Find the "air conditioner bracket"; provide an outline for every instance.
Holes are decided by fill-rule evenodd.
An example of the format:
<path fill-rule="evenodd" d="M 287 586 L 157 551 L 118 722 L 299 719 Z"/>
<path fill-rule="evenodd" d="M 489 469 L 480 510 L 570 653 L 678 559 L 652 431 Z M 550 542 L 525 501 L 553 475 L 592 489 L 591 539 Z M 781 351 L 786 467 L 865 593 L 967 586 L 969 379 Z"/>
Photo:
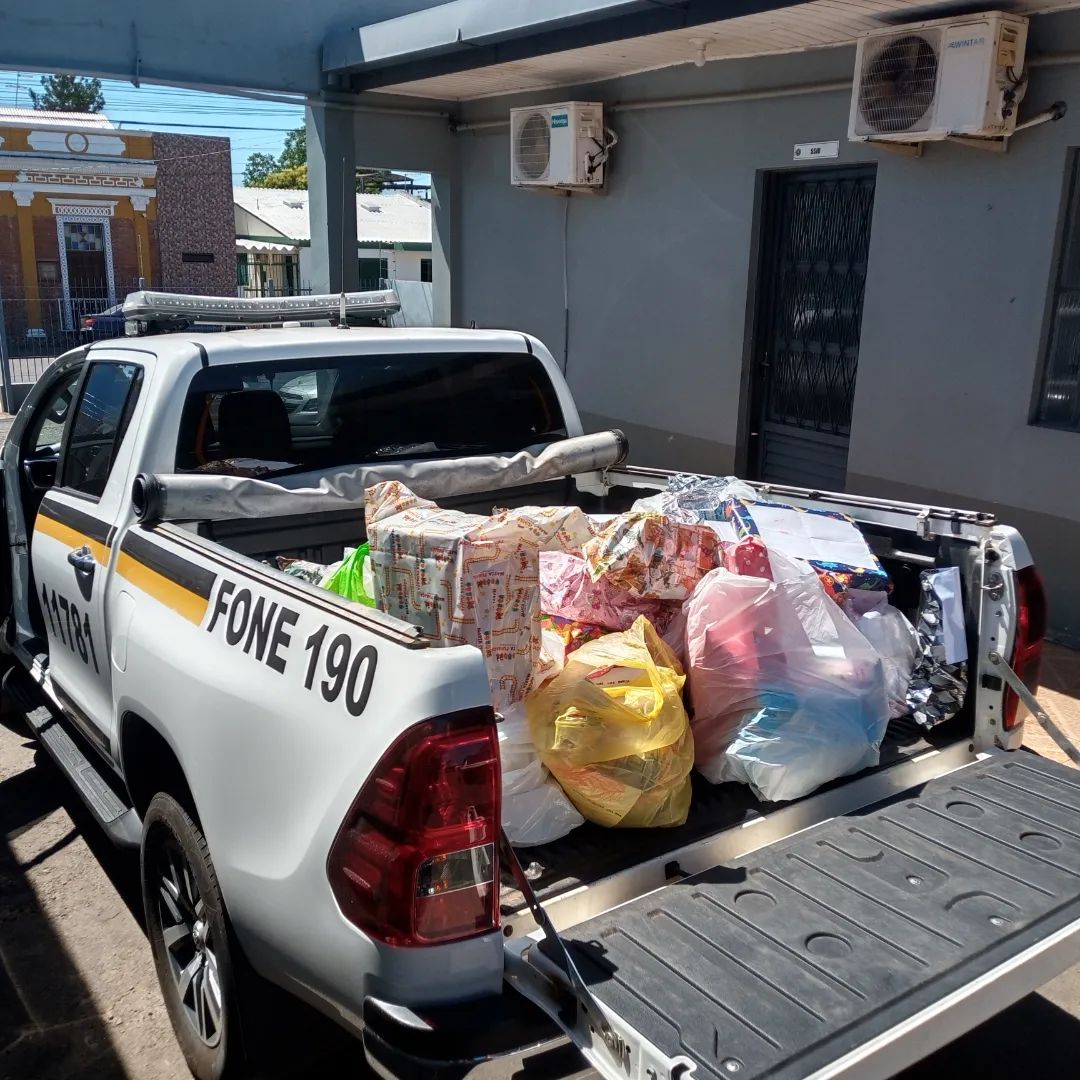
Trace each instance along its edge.
<path fill-rule="evenodd" d="M 923 143 L 910 143 L 896 142 L 889 140 L 877 140 L 869 139 L 865 142 L 878 149 L 885 150 L 897 155 L 918 158 L 923 155 Z"/>
<path fill-rule="evenodd" d="M 1003 155 L 1007 152 L 1009 141 L 1008 136 L 978 138 L 954 135 L 946 135 L 945 141 L 959 145 Z"/>

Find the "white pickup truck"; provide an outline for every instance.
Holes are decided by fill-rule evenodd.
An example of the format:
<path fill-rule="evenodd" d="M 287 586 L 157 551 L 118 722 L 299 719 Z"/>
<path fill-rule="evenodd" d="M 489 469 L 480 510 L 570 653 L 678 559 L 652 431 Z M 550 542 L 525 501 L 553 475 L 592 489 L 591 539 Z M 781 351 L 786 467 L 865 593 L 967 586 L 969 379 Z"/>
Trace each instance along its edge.
<path fill-rule="evenodd" d="M 435 648 L 415 627 L 281 572 L 278 555 L 329 563 L 364 538 L 363 485 L 400 475 L 445 505 L 487 513 L 494 506 L 576 504 L 594 513 L 617 512 L 668 483 L 665 471 L 624 465 L 619 438 L 585 440 L 567 383 L 541 342 L 514 332 L 325 327 L 133 336 L 73 350 L 46 371 L 17 415 L 2 454 L 9 559 L 3 569 L 5 691 L 26 708 L 32 729 L 115 842 L 140 847 L 147 928 L 166 1004 L 191 1071 L 203 1080 L 240 1075 L 262 1036 L 247 993 L 263 979 L 307 1001 L 362 1037 L 368 1059 L 383 1077 L 461 1076 L 474 1064 L 566 1033 L 601 1076 L 633 1079 L 891 1076 L 1080 960 L 1080 774 L 1020 750 L 1020 708 L 1036 675 L 1044 618 L 1041 588 L 1022 537 L 987 514 L 773 486 L 769 493 L 802 506 L 840 509 L 858 522 L 894 581 L 893 602 L 913 613 L 924 567 L 959 566 L 963 581 L 971 673 L 961 714 L 929 734 L 904 719 L 891 722 L 878 766 L 788 805 L 762 805 L 745 786 L 695 781 L 690 819 L 677 829 L 609 830 L 587 823 L 555 843 L 516 851 L 502 838 L 497 727 L 481 653 L 470 647 Z"/>

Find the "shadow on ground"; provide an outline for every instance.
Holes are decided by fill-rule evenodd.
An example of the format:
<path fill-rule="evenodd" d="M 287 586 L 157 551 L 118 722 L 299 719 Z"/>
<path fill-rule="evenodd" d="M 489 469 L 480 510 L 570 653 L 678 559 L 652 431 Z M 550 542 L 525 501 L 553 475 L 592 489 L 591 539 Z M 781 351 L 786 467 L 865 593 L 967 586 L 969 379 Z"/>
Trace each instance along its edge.
<path fill-rule="evenodd" d="M 50 766 L 20 772 L 0 783 L 0 1012 L 0 1074 L 3 1078 L 92 1077 L 109 1080 L 127 1077 L 115 1050 L 109 1031 L 95 1009 L 88 986 L 78 972 L 27 879 L 28 866 L 19 865 L 10 842 L 62 806 L 61 777 Z M 79 838 L 76 826 L 34 858 L 37 862 Z"/>
<path fill-rule="evenodd" d="M 1032 994 L 917 1065 L 898 1075 L 898 1080 L 957 1080 L 961 1077 L 981 1075 L 987 1077 L 1023 1076 L 1053 1080 L 1076 1076 L 1080 1057 L 1080 1020 L 1074 1015 L 1038 994 Z"/>
<path fill-rule="evenodd" d="M 114 848 L 50 758 L 24 735 L 14 740 L 10 730 L 3 733 L 6 741 L 33 755 L 32 764 L 0 781 L 0 1080 L 140 1080 L 140 1070 L 113 1042 L 138 1035 L 129 1028 L 110 1029 L 90 987 L 68 952 L 46 895 L 44 905 L 27 876 L 73 845 L 85 847 L 109 880 L 106 885 L 89 866 L 86 875 L 87 894 L 111 887 L 119 899 L 105 900 L 113 915 L 125 908 L 144 931 L 137 852 Z M 360 1043 L 327 1019 L 273 989 L 260 989 L 258 1012 L 244 1035 L 264 1048 L 259 1057 L 266 1080 L 311 1080 L 342 1076 L 360 1080 L 369 1075 Z M 21 862 L 12 848 L 18 838 L 60 810 L 46 841 L 29 855 L 20 844 Z M 111 966 L 121 970 L 131 958 L 117 953 Z M 108 925 L 100 926 L 101 936 L 109 935 Z M 160 1004 L 155 984 L 153 1005 Z M 188 1074 L 181 1066 L 177 1080 Z"/>

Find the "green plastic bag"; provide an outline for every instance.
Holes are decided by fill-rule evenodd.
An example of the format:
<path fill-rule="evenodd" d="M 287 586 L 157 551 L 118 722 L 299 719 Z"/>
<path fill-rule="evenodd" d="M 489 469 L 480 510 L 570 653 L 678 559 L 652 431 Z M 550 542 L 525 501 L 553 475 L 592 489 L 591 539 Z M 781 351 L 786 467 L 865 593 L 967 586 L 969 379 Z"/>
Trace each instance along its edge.
<path fill-rule="evenodd" d="M 377 606 L 374 597 L 367 592 L 364 582 L 364 568 L 369 556 L 369 544 L 366 542 L 359 547 L 346 553 L 346 557 L 333 573 L 322 583 L 322 587 L 347 599 L 371 607 Z"/>

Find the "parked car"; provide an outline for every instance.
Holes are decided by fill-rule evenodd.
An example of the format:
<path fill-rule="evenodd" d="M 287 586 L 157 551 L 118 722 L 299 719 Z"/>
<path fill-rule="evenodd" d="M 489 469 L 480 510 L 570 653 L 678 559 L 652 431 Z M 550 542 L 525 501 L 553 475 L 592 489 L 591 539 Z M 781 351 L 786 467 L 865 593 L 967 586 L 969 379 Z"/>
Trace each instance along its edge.
<path fill-rule="evenodd" d="M 1022 727 L 1010 664 L 1031 676 L 1042 639 L 1042 592 L 1022 536 L 988 514 L 772 486 L 790 502 L 853 516 L 895 578 L 917 579 L 924 566 L 958 567 L 966 599 L 971 681 L 965 711 L 928 737 L 898 721 L 883 743 L 880 765 L 791 804 L 764 804 L 742 785 L 706 786 L 685 826 L 651 830 L 584 827 L 540 848 L 515 850 L 502 833 L 499 745 L 483 656 L 472 646 L 434 648 L 419 628 L 277 570 L 278 555 L 330 563 L 364 536 L 354 465 L 383 470 L 453 479 L 457 509 L 558 502 L 610 514 L 668 486 L 669 473 L 607 459 L 580 475 L 500 474 L 500 455 L 582 436 L 579 414 L 560 368 L 540 340 L 508 331 L 310 328 L 143 336 L 135 350 L 102 340 L 64 355 L 42 376 L 17 415 L 2 453 L 8 570 L 1 578 L 8 691 L 24 701 L 32 729 L 114 842 L 139 849 L 147 931 L 169 1017 L 195 1077 L 241 1076 L 265 1031 L 249 1021 L 253 989 L 264 979 L 316 1006 L 360 1037 L 380 1077 L 460 1076 L 473 1063 L 566 1033 L 604 1078 L 889 1076 L 989 1017 L 1080 959 L 1080 787 L 1073 772 L 1020 750 Z M 234 458 L 281 464 L 282 484 L 198 472 Z M 447 464 L 467 436 L 470 454 L 486 454 L 471 492 Z M 340 478 L 354 476 L 351 502 Z"/>
<path fill-rule="evenodd" d="M 112 306 L 98 313 L 84 316 L 81 321 L 80 331 L 83 336 L 92 340 L 98 340 L 109 339 L 124 336 L 125 332 L 125 319 L 123 313 L 123 303 Z"/>

